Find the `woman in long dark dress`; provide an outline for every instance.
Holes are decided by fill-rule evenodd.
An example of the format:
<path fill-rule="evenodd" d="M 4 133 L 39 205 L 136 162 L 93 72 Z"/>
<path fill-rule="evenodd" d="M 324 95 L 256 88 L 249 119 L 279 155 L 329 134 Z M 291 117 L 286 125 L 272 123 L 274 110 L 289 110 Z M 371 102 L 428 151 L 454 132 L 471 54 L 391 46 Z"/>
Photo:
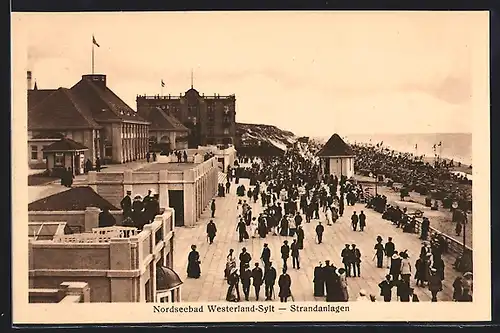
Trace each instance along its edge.
<path fill-rule="evenodd" d="M 302 226 L 299 226 L 297 230 L 297 244 L 299 249 L 302 250 L 304 246 L 303 244 L 305 236 L 303 231 Z"/>
<path fill-rule="evenodd" d="M 320 262 L 318 266 L 314 268 L 314 277 L 313 281 L 314 287 L 314 296 L 317 297 L 321 297 L 325 295 L 325 286 L 324 269 L 321 262 Z"/>
<path fill-rule="evenodd" d="M 188 278 L 199 278 L 201 275 L 200 261 L 199 260 L 200 256 L 198 251 L 196 251 L 196 245 L 192 245 L 191 247 L 192 251 L 189 253 L 188 258 L 187 274 Z"/>

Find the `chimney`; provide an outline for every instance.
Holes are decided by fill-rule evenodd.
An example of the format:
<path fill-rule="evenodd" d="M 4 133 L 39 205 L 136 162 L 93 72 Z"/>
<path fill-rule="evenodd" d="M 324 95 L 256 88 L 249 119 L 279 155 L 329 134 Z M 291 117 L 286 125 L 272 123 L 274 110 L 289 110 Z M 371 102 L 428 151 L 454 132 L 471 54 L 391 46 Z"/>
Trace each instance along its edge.
<path fill-rule="evenodd" d="M 82 80 L 86 80 L 91 82 L 95 84 L 97 86 L 103 89 L 107 88 L 106 87 L 106 75 L 100 74 L 89 74 L 85 75 L 82 75 Z"/>
<path fill-rule="evenodd" d="M 27 71 L 27 89 L 30 90 L 32 89 L 32 73 L 31 71 Z"/>

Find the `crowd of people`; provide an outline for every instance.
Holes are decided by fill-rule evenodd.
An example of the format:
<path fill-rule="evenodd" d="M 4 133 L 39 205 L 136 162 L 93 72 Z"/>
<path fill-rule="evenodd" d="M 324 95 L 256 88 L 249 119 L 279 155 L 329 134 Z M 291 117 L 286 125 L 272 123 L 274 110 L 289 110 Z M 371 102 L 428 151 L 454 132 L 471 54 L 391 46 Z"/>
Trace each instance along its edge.
<path fill-rule="evenodd" d="M 425 163 L 421 158 L 415 158 L 411 153 L 398 153 L 380 146 L 351 145 L 355 155 L 355 171 L 366 176 L 371 174 L 380 177 L 384 177 L 395 183 L 400 183 L 406 191 L 415 191 L 423 195 L 434 195 L 435 198 L 441 200 L 446 208 L 456 201 L 463 210 L 470 211 L 472 203 L 471 181 L 463 177 L 452 172 L 449 163 Z"/>
<path fill-rule="evenodd" d="M 219 184 L 219 193 L 228 193 L 233 180 L 237 185 L 236 193 L 239 198 L 237 205 L 237 218 L 234 225 L 236 238 L 242 244 L 254 238 L 265 238 L 279 235 L 293 238 L 291 244 L 286 239 L 279 250 L 281 271 L 279 276 L 271 258 L 271 249 L 265 242 L 260 258 L 252 258 L 244 247 L 238 257 L 230 248 L 223 276 L 228 282 L 226 301 L 249 300 L 253 285 L 255 300 L 260 300 L 260 289 L 264 286 L 264 300 L 270 300 L 277 296 L 282 303 L 293 297 L 291 277 L 288 273 L 290 269 L 301 270 L 301 253 L 304 249 L 304 224 L 318 220 L 314 229 L 316 242 L 322 244 L 325 226 L 332 225 L 343 215 L 345 204 L 354 206 L 357 202 L 366 202 L 368 208 L 373 208 L 383 214 L 385 218 L 404 230 L 411 230 L 412 219 L 405 220 L 406 214 L 387 206 L 387 200 L 382 197 L 366 198 L 362 186 L 354 180 L 330 175 L 318 178 L 319 164 L 295 150 L 288 150 L 283 156 L 261 158 L 257 160 L 249 159 L 250 167 L 243 167 L 236 163 L 234 167 L 228 169 L 226 186 Z M 374 254 L 379 269 L 388 269 L 386 278 L 379 283 L 380 295 L 367 295 L 365 291 L 361 290 L 358 300 L 376 301 L 380 297 L 385 301 L 391 301 L 393 287 L 397 289 L 398 301 L 419 301 L 411 284 L 412 273 L 417 287 L 427 286 L 432 296 L 432 300 L 436 301 L 444 279 L 444 262 L 441 256 L 445 251 L 427 240 L 427 235 L 421 235 L 424 245 L 419 257 L 412 267 L 408 251 L 396 249 L 393 240 L 389 237 L 384 244 L 381 236 L 377 237 Z M 345 248 L 338 255 L 343 267 L 336 267 L 330 259 L 314 268 L 313 288 L 315 297 L 323 297 L 328 302 L 349 302 L 348 279 L 361 277 L 361 250 L 354 244 L 345 244 Z M 349 218 L 353 231 L 363 232 L 368 222 L 364 210 L 353 212 Z M 188 277 L 200 277 L 199 255 L 194 247 L 188 258 Z M 211 244 L 215 236 L 216 227 L 212 219 L 207 226 L 207 234 Z M 239 179 L 243 174 L 250 179 L 250 188 L 238 183 Z M 254 215 L 252 207 L 259 203 L 262 207 L 262 212 Z M 456 292 L 457 300 L 465 299 L 463 292 Z M 277 282 L 278 294 L 273 293 Z M 243 296 L 239 293 L 241 284 Z"/>

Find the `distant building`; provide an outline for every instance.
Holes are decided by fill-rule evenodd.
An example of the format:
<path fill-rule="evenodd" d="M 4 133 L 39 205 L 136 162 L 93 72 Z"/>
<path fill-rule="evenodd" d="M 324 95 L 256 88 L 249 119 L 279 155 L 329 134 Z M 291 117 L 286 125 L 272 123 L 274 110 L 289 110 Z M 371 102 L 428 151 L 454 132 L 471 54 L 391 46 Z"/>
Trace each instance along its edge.
<path fill-rule="evenodd" d="M 141 95 L 137 96 L 137 109 L 140 115 L 146 114 L 152 110 L 159 108 L 167 114 L 176 118 L 190 130 L 188 138 L 188 144 L 190 148 L 196 148 L 200 146 L 224 144 L 222 145 L 235 144 L 236 138 L 236 99 L 234 95 L 226 96 L 215 95 L 211 96 L 200 95 L 197 90 L 192 87 L 184 95 L 176 96 L 149 96 Z"/>
<path fill-rule="evenodd" d="M 29 152 L 28 161 L 31 166 L 43 166 L 45 162 L 42 149 L 64 137 L 70 138 L 88 148 L 84 153 L 84 159 L 90 159 L 93 163 L 98 156 L 103 163 L 123 163 L 144 158 L 148 150 L 149 142 L 149 122 L 141 117 L 112 91 L 106 85 L 106 75 L 98 74 L 82 75 L 82 79 L 71 88 L 45 89 L 38 89 L 35 82 L 35 88 L 28 90 L 28 144 Z M 28 87 L 31 87 L 31 74 L 28 74 Z"/>
<path fill-rule="evenodd" d="M 351 148 L 338 134 L 334 134 L 326 143 L 317 155 L 320 159 L 321 163 L 320 172 L 323 176 L 323 174 L 335 175 L 339 178 L 343 176 L 350 178 L 354 176 L 354 153 Z"/>

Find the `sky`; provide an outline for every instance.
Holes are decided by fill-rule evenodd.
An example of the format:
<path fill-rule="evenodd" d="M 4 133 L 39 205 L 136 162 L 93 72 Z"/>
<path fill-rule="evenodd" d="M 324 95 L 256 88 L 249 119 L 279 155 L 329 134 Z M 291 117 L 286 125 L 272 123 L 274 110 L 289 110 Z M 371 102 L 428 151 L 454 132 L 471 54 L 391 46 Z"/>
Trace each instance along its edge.
<path fill-rule="evenodd" d="M 474 83 L 488 74 L 476 70 L 478 61 L 482 60 L 476 50 L 481 48 L 479 35 L 484 34 L 484 16 L 461 12 L 201 12 L 171 12 L 167 13 L 73 13 L 19 14 L 16 19 L 27 33 L 27 49 L 28 65 L 39 88 L 71 87 L 85 74 L 91 74 L 92 34 L 100 46 L 94 48 L 95 73 L 107 74 L 108 86 L 135 110 L 137 94 L 155 95 L 160 93 L 178 95 L 190 88 L 192 71 L 195 90 L 205 94 L 236 95 L 236 118 L 238 122 L 269 124 L 291 131 L 298 135 L 329 136 L 335 132 L 340 134 L 397 133 L 472 133 Z M 161 80 L 167 85 L 162 91 Z"/>

